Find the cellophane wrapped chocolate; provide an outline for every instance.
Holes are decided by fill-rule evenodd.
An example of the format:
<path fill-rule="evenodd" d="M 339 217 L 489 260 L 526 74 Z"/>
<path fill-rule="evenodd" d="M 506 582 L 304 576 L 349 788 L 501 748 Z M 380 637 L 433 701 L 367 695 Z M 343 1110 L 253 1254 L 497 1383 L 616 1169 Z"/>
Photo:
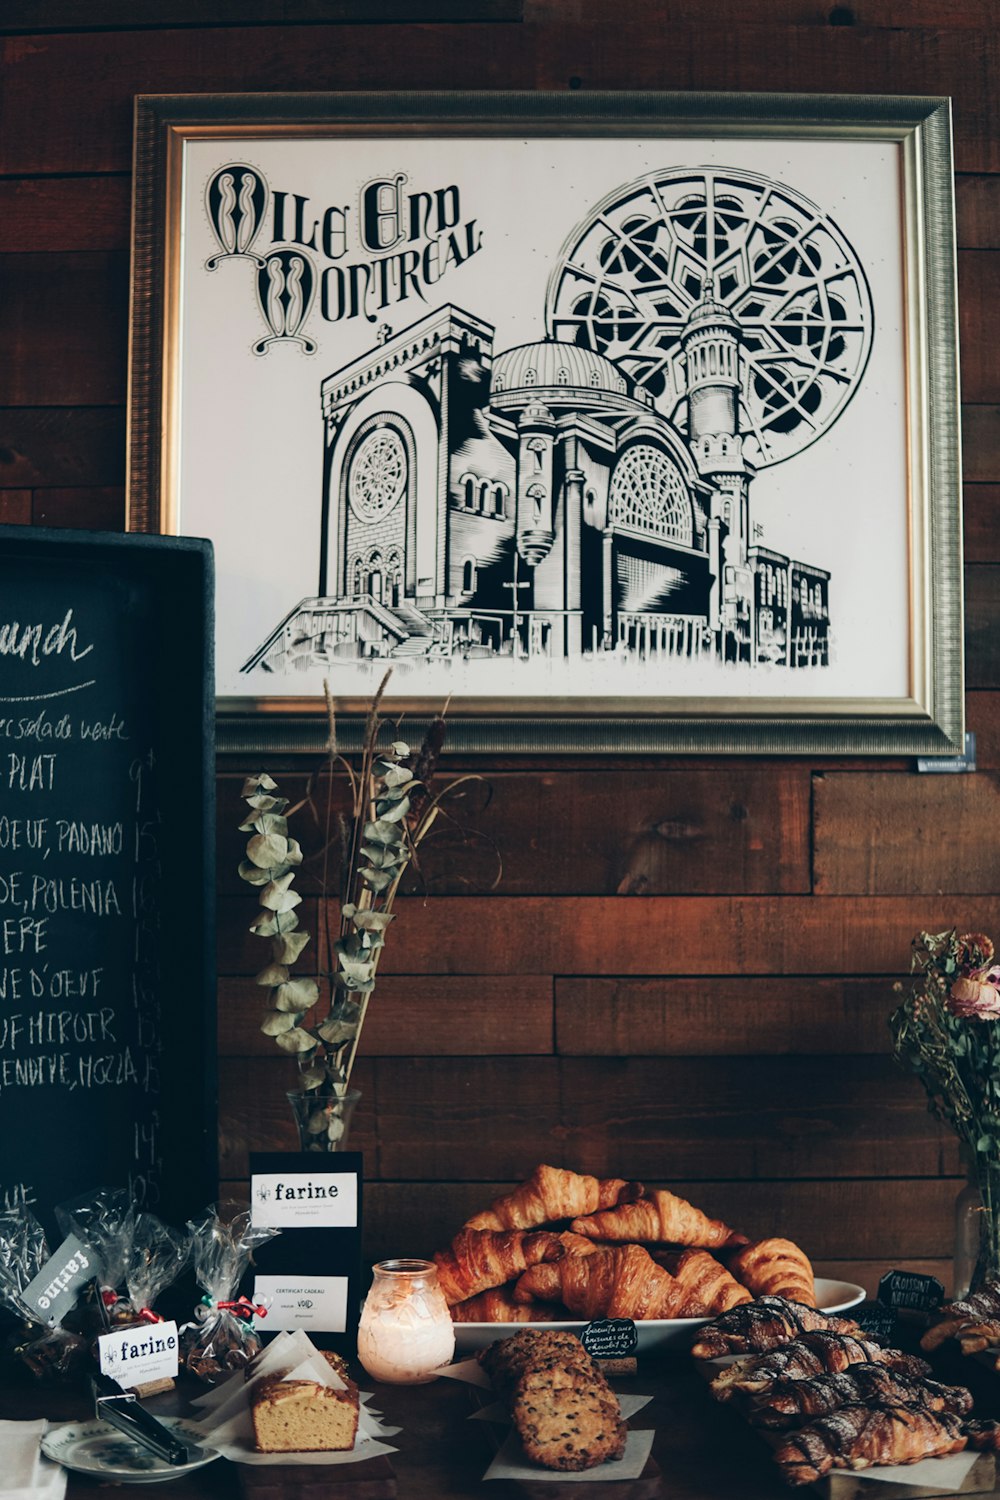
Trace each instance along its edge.
<path fill-rule="evenodd" d="M 68 1330 L 58 1325 L 50 1326 L 39 1320 L 37 1311 L 21 1298 L 21 1293 L 44 1267 L 50 1257 L 44 1229 L 27 1208 L 23 1206 L 0 1215 L 0 1303 L 14 1313 L 20 1324 L 11 1341 L 13 1349 L 38 1378 L 52 1379 L 70 1376 L 78 1368 L 86 1348 L 84 1341 Z"/>
<path fill-rule="evenodd" d="M 100 1282 L 105 1326 L 119 1327 L 160 1320 L 153 1310 L 157 1297 L 179 1276 L 189 1260 L 190 1245 L 189 1236 L 168 1226 L 154 1215 L 137 1209 L 123 1189 L 100 1189 L 70 1203 L 57 1206 L 56 1216 L 65 1234 L 73 1233 L 91 1250 L 101 1266 Z"/>
<path fill-rule="evenodd" d="M 234 1203 L 223 1203 L 209 1208 L 201 1222 L 188 1222 L 192 1243 L 192 1267 L 197 1281 L 204 1294 L 192 1321 L 181 1328 L 181 1363 L 208 1384 L 244 1368 L 260 1350 L 260 1340 L 251 1322 L 255 1309 L 239 1292 L 240 1282 L 249 1265 L 254 1247 L 271 1238 L 280 1231 L 252 1225 L 248 1209 Z"/>

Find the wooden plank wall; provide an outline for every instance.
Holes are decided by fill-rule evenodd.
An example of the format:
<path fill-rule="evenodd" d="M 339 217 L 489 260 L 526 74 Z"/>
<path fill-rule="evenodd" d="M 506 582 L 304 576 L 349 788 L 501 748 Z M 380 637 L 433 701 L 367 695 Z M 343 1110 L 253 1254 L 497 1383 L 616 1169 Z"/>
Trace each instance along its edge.
<path fill-rule="evenodd" d="M 119 528 L 123 523 L 131 97 L 138 92 L 363 88 L 662 88 L 944 94 L 954 96 L 965 441 L 969 720 L 979 737 L 980 769 L 974 776 L 919 778 L 912 764 L 783 759 L 501 761 L 484 767 L 494 794 L 478 823 L 503 848 L 504 879 L 495 894 L 471 894 L 488 869 L 483 851 L 441 858 L 395 924 L 358 1072 L 365 1094 L 355 1137 L 367 1155 L 370 1254 L 426 1252 L 471 1210 L 543 1159 L 671 1184 L 752 1232 L 784 1232 L 802 1240 L 821 1270 L 871 1282 L 890 1263 L 947 1271 L 958 1164 L 954 1141 L 927 1116 L 918 1086 L 894 1070 L 886 1046 L 891 987 L 916 929 L 960 924 L 1000 933 L 1000 539 L 1000 296 L 1000 42 L 994 0 L 715 0 L 298 0 L 7 0 L 0 13 L 0 520 L 27 524 Z M 244 1180 L 248 1148 L 292 1145 L 284 1097 L 289 1065 L 255 1029 L 260 997 L 249 979 L 261 959 L 245 929 L 255 903 L 235 877 L 241 766 L 220 767 L 220 1175 L 231 1184 Z M 303 768 L 284 763 L 291 786 Z"/>

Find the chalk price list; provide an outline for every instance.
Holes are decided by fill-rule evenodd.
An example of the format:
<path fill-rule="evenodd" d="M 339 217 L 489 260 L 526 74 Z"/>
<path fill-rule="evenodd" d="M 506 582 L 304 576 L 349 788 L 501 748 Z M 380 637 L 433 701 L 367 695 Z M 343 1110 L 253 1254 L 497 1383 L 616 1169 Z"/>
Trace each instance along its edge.
<path fill-rule="evenodd" d="M 103 1118 L 121 1117 L 123 1172 L 138 1200 L 153 1207 L 158 1191 L 157 1110 L 160 1031 L 159 979 L 160 871 L 156 760 L 151 750 L 133 741 L 126 717 L 117 712 L 98 714 L 33 711 L 28 717 L 0 718 L 0 1119 L 20 1120 L 25 1102 L 35 1115 L 48 1095 L 66 1130 L 83 1129 L 94 1108 L 82 1099 L 107 1093 Z M 6 1207 L 34 1200 L 34 1184 L 5 1179 L 0 1184 Z"/>

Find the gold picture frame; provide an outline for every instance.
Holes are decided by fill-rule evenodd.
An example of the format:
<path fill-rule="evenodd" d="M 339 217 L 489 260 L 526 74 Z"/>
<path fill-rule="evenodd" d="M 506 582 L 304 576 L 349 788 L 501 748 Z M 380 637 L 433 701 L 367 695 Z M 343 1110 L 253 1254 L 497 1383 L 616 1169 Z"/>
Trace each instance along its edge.
<path fill-rule="evenodd" d="M 399 667 L 392 705 L 418 721 L 452 691 L 450 746 L 467 751 L 954 755 L 963 751 L 963 615 L 956 283 L 950 101 L 938 98 L 712 94 L 432 93 L 140 96 L 136 103 L 128 502 L 129 529 L 207 535 L 217 546 L 220 749 L 315 749 L 326 733 L 318 682 L 327 677 L 349 724 L 388 665 Z M 264 594 L 284 564 L 297 570 L 279 609 Z"/>

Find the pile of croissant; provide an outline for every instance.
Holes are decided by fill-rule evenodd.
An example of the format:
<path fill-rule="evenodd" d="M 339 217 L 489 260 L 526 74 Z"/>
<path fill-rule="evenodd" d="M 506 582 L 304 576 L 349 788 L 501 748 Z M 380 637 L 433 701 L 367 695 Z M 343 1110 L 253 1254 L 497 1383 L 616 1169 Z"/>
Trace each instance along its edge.
<path fill-rule="evenodd" d="M 753 1425 L 770 1432 L 776 1444 L 773 1457 L 790 1485 L 810 1484 L 835 1468 L 862 1469 L 874 1465 L 906 1465 L 970 1447 L 997 1450 L 1000 1428 L 995 1421 L 971 1421 L 972 1397 L 967 1389 L 934 1381 L 929 1363 L 864 1335 L 857 1324 L 775 1296 L 737 1307 L 701 1327 L 691 1352 L 704 1360 L 735 1354 L 741 1357 L 718 1370 L 711 1382 L 712 1396 L 735 1406 Z"/>
<path fill-rule="evenodd" d="M 671 1319 L 709 1317 L 769 1293 L 815 1306 L 813 1272 L 806 1256 L 793 1242 L 775 1237 L 754 1242 L 666 1189 L 646 1191 L 642 1184 L 615 1178 L 603 1179 L 541 1164 L 516 1190 L 466 1222 L 447 1249 L 434 1254 L 440 1285 L 456 1322 L 532 1322 L 581 1318 Z"/>

